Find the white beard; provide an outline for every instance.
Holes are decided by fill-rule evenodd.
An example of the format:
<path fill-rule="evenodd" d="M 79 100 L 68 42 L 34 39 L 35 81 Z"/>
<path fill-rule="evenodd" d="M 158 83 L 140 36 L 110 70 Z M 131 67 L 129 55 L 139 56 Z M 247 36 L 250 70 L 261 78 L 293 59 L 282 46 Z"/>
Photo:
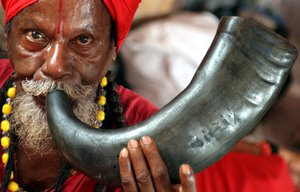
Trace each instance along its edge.
<path fill-rule="evenodd" d="M 23 92 L 18 94 L 12 101 L 13 113 L 11 117 L 11 121 L 21 145 L 25 145 L 38 153 L 43 154 L 50 153 L 54 147 L 47 121 L 47 117 L 45 111 L 45 107 L 38 103 L 34 96 L 46 96 L 48 92 L 58 87 L 60 89 L 66 92 L 73 101 L 74 105 L 73 109 L 76 116 L 83 122 L 91 126 L 95 125 L 96 119 L 96 114 L 99 107 L 94 101 L 96 88 L 93 86 L 85 86 L 59 82 L 57 83 L 50 80 L 43 81 L 24 80 L 22 83 Z"/>

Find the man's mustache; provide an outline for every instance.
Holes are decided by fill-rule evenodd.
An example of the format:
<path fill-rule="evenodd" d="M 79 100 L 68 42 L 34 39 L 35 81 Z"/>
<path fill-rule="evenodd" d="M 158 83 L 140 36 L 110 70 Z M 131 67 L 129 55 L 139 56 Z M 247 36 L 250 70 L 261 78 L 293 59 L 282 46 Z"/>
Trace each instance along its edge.
<path fill-rule="evenodd" d="M 61 81 L 59 81 L 59 82 L 48 79 L 49 80 L 41 80 L 37 81 L 33 80 L 25 80 L 21 82 L 22 88 L 25 92 L 30 94 L 34 96 L 45 96 L 50 92 L 57 89 L 62 90 L 67 93 L 72 100 L 77 100 L 81 98 L 87 97 L 92 95 L 95 94 L 96 87 L 92 85 L 83 85 L 76 83 Z"/>

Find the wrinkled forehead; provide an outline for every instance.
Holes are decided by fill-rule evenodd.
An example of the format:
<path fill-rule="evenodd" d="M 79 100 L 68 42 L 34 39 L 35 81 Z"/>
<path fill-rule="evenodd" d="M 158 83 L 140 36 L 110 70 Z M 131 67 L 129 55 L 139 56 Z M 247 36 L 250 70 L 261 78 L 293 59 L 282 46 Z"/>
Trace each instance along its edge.
<path fill-rule="evenodd" d="M 31 21 L 35 20 L 36 21 L 46 22 L 50 25 L 56 25 L 56 27 L 58 32 L 62 31 L 65 27 L 70 25 L 75 27 L 79 25 L 83 25 L 89 27 L 96 27 L 104 24 L 110 21 L 110 16 L 102 1 L 96 0 L 44 0 L 40 0 L 30 5 L 22 10 L 15 18 L 22 21 L 24 20 Z"/>
<path fill-rule="evenodd" d="M 77 0 L 82 5 L 79 7 L 86 7 L 88 3 L 104 3 L 109 12 L 112 19 L 115 23 L 114 24 L 116 32 L 116 44 L 118 51 L 124 40 L 130 29 L 133 18 L 136 11 L 141 1 L 142 0 L 99 0 L 95 1 L 91 0 L 92 1 Z M 6 13 L 5 20 L 6 23 L 16 16 L 16 15 L 26 7 L 32 4 L 37 2 L 39 0 L 1 0 L 2 5 Z M 41 0 L 38 2 L 45 2 L 49 1 L 50 3 L 54 3 L 54 6 L 50 5 L 45 9 L 50 12 L 57 13 L 57 11 L 52 10 L 58 10 L 59 6 L 59 1 L 47 0 Z M 67 5 L 71 3 L 76 3 L 77 1 L 63 0 L 61 5 L 62 9 L 66 4 Z M 61 15 L 68 14 L 64 12 L 64 8 Z M 105 7 L 101 6 L 102 10 Z M 77 20 L 74 17 L 73 20 Z M 86 11 L 88 9 L 83 9 Z M 77 10 L 72 11 L 78 11 Z M 102 13 L 104 12 L 99 12 Z"/>

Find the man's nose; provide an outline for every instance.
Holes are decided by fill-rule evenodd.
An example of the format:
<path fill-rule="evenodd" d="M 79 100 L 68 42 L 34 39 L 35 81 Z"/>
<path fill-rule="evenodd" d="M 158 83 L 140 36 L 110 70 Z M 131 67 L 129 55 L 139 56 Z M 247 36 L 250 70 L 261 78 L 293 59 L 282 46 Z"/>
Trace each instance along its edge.
<path fill-rule="evenodd" d="M 66 49 L 64 44 L 62 43 L 55 43 L 49 48 L 49 52 L 46 53 L 44 63 L 41 69 L 45 76 L 46 76 L 53 79 L 60 79 L 65 78 L 72 75 L 72 66 L 70 60 L 70 58 L 68 58 Z"/>

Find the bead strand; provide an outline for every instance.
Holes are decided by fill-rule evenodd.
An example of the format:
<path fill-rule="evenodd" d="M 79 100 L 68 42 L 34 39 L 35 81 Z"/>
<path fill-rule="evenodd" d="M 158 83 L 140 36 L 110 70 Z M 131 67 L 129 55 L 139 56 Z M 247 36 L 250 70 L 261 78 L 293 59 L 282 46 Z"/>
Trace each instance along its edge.
<path fill-rule="evenodd" d="M 106 87 L 108 83 L 108 81 L 106 77 L 105 76 L 101 79 L 100 86 L 101 91 L 100 89 L 101 94 L 99 96 L 97 103 L 99 106 L 99 110 L 97 111 L 96 120 L 97 120 L 95 128 L 100 128 L 101 126 L 103 121 L 105 120 L 105 116 L 104 107 L 106 104 L 106 96 L 105 98 L 106 93 L 104 89 L 104 87 Z"/>
<path fill-rule="evenodd" d="M 7 93 L 6 97 L 7 96 L 6 102 L 2 107 L 3 119 L 1 122 L 2 137 L 1 138 L 1 145 L 3 149 L 2 160 L 3 165 L 6 166 L 9 160 L 9 148 L 11 144 L 11 140 L 9 136 L 11 131 L 12 131 L 11 124 L 9 120 L 9 116 L 10 116 L 12 112 L 12 108 L 11 101 L 16 95 L 16 86 L 14 83 L 13 86 L 8 89 Z M 22 191 L 17 182 L 13 181 L 14 177 L 14 173 L 12 172 L 11 171 L 10 181 L 8 185 L 8 190 L 12 191 L 13 192 L 18 192 Z"/>
<path fill-rule="evenodd" d="M 11 123 L 9 120 L 9 118 L 12 113 L 12 108 L 11 101 L 16 95 L 16 86 L 13 82 L 13 86 L 8 89 L 6 102 L 2 107 L 3 119 L 1 122 L 2 137 L 1 138 L 1 145 L 3 149 L 2 160 L 3 165 L 6 167 L 7 163 L 8 163 L 10 158 L 9 153 L 9 148 L 11 144 L 10 133 L 12 130 Z M 97 101 L 99 108 L 97 112 L 96 117 L 95 128 L 99 128 L 102 126 L 102 122 L 105 120 L 105 116 L 104 107 L 106 104 L 106 92 L 104 88 L 107 86 L 108 82 L 107 78 L 105 76 L 101 79 L 100 86 L 100 93 L 98 98 Z M 14 179 L 14 174 L 12 170 L 11 174 L 10 179 L 8 186 L 8 190 L 9 190 L 13 192 L 22 192 L 24 191 Z M 74 175 L 78 173 L 75 169 L 71 169 L 70 171 L 70 175 Z"/>

